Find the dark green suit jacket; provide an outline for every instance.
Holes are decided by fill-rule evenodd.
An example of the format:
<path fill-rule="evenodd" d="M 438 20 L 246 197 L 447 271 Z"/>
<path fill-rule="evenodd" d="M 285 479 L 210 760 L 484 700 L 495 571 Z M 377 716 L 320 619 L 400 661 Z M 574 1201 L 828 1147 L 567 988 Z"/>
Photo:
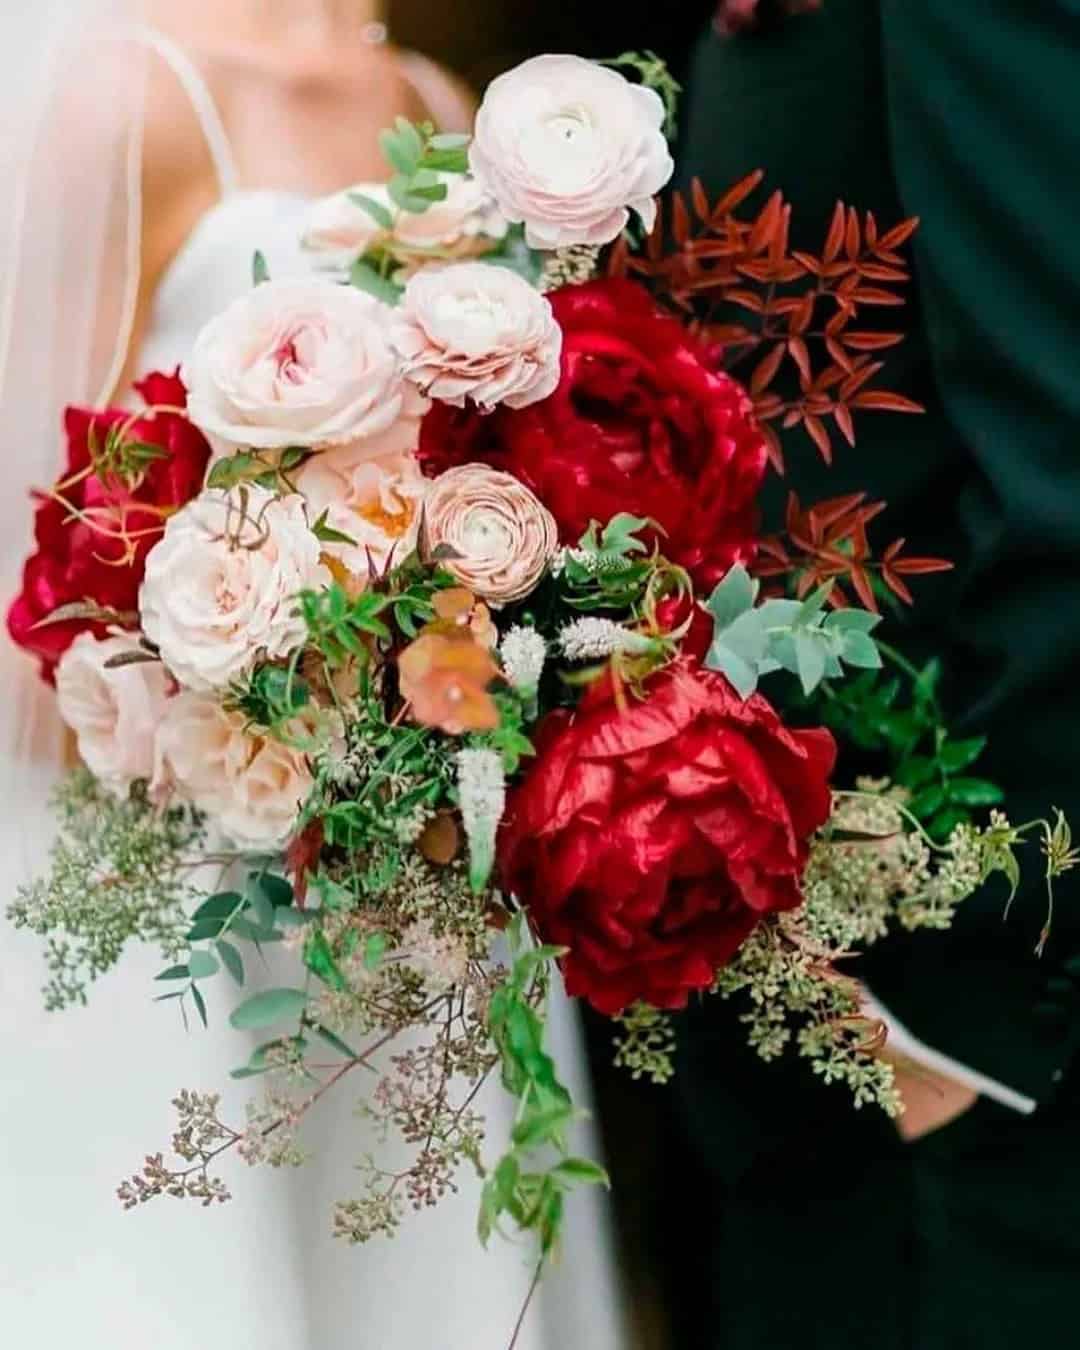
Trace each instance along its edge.
<path fill-rule="evenodd" d="M 1080 827 L 1080 100 L 1080 0 L 824 0 L 823 10 L 738 39 L 704 38 L 693 68 L 681 171 L 717 190 L 760 166 L 793 203 L 795 246 L 818 247 L 838 196 L 888 223 L 917 214 L 915 308 L 904 312 L 910 338 L 891 363 L 890 385 L 928 405 L 922 419 L 867 413 L 831 472 L 793 440 L 788 479 L 805 500 L 862 488 L 891 502 L 886 522 L 918 551 L 942 552 L 957 562 L 954 574 L 922 580 L 910 631 L 893 639 L 946 658 L 951 713 L 959 731 L 991 735 L 985 770 L 1007 789 L 1009 813 L 1019 823 L 1061 805 Z M 802 1065 L 762 1067 L 743 1050 L 733 1011 L 712 1001 L 687 1017 L 677 1106 L 714 1224 L 712 1243 L 680 1256 L 682 1275 L 699 1265 L 700 1283 L 683 1288 L 682 1308 L 712 1306 L 712 1333 L 690 1312 L 677 1347 L 818 1345 L 932 1347 L 1015 1345 L 1021 1320 L 1043 1348 L 1077 1343 L 1056 1312 L 1079 1269 L 1080 1135 L 1069 1066 L 1079 1038 L 1080 894 L 1076 874 L 1060 883 L 1052 941 L 1041 962 L 1032 951 L 1045 910 L 1039 886 L 1028 886 L 1005 923 L 1003 889 L 992 885 L 965 906 L 953 932 L 891 939 L 865 958 L 858 973 L 922 1040 L 1039 1100 L 1031 1121 L 988 1106 L 915 1149 L 903 1150 L 885 1122 L 852 1112 L 841 1088 L 818 1088 Z M 843 1309 L 826 1310 L 818 1291 L 848 1261 L 867 1263 Z M 1037 882 L 1041 861 L 1033 844 L 1022 862 Z"/>

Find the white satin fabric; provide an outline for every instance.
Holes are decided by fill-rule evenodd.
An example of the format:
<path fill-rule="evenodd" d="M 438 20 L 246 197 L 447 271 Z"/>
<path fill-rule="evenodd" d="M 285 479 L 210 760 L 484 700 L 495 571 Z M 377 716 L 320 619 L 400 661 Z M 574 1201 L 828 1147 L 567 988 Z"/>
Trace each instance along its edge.
<path fill-rule="evenodd" d="M 357 1192 L 352 1165 L 375 1145 L 348 1083 L 319 1103 L 304 1137 L 315 1157 L 299 1171 L 249 1170 L 236 1158 L 223 1165 L 236 1198 L 210 1211 L 165 1197 L 131 1213 L 122 1212 L 112 1190 L 148 1150 L 166 1149 L 173 1119 L 168 1101 L 178 1089 L 223 1090 L 230 1119 L 242 1119 L 247 1087 L 229 1082 L 228 1071 L 250 1053 L 250 1040 L 227 1029 L 228 989 L 213 990 L 211 1031 L 184 1031 L 173 1003 L 153 1004 L 155 955 L 136 951 L 92 990 L 88 1009 L 48 1015 L 41 1008 L 42 968 L 38 940 L 5 928 L 0 936 L 0 1274 L 0 1319 L 4 1344 L 32 1350 L 360 1350 L 503 1350 L 532 1275 L 532 1248 L 495 1240 L 485 1254 L 474 1237 L 479 1184 L 463 1173 L 461 1192 L 430 1212 L 408 1216 L 399 1236 L 350 1249 L 330 1237 L 332 1201 Z M 223 198 L 201 221 L 160 285 L 138 368 L 169 369 L 182 362 L 202 324 L 250 286 L 252 253 L 262 250 L 273 276 L 288 276 L 307 266 L 297 243 L 307 201 L 280 192 L 238 191 L 211 112 L 207 138 L 217 147 Z M 607 1210 L 599 1192 L 571 1197 L 563 1259 L 546 1277 L 518 1343 L 520 1350 L 620 1350 L 624 1345 Z M 554 1009 L 552 1050 L 582 1103 L 589 1095 L 574 1011 L 562 1000 Z M 26 779 L 24 792 L 4 803 L 5 815 L 20 814 L 5 839 L 42 836 L 41 786 Z M 510 1104 L 496 1083 L 482 1096 L 493 1148 L 510 1132 Z M 577 1150 L 597 1156 L 594 1134 L 587 1124 L 578 1131 Z M 37 756 L 26 771 L 45 779 L 48 757 Z"/>

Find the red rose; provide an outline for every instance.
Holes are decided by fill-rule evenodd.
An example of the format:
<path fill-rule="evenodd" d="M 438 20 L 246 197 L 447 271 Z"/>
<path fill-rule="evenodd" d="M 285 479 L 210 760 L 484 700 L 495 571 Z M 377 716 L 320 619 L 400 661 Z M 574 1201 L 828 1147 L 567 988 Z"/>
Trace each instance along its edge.
<path fill-rule="evenodd" d="M 134 418 L 127 410 L 68 408 L 64 416 L 68 455 L 62 482 L 64 505 L 53 496 L 40 498 L 34 519 L 35 549 L 24 568 L 22 589 L 8 612 L 8 630 L 14 642 L 39 657 L 43 675 L 50 681 L 60 656 L 82 630 L 102 628 L 84 619 L 34 627 L 61 605 L 87 600 L 122 612 L 135 610 L 146 555 L 159 536 L 167 515 L 196 495 L 202 485 L 211 450 L 202 434 L 183 416 L 160 408 L 186 408 L 186 391 L 178 375 L 153 374 L 136 387 L 150 409 L 147 415 Z M 164 452 L 164 457 L 150 460 L 135 487 L 86 473 L 91 464 L 91 443 L 101 450 L 111 429 L 127 425 L 125 440 L 154 446 Z M 117 532 L 126 533 L 130 545 Z"/>
<path fill-rule="evenodd" d="M 563 964 L 567 990 L 611 1016 L 639 999 L 659 1008 L 684 1007 L 690 991 L 706 989 L 765 914 L 799 906 L 808 837 L 828 818 L 835 745 L 827 730 L 788 731 L 768 702 L 758 694 L 743 702 L 721 676 L 681 662 L 656 677 L 645 700 L 620 712 L 607 688 L 598 685 L 574 714 L 557 710 L 544 721 L 535 765 L 510 799 L 499 854 L 503 884 L 523 901 L 544 940 L 568 948 Z"/>
<path fill-rule="evenodd" d="M 576 544 L 593 519 L 604 523 L 621 511 L 655 519 L 667 534 L 661 543 L 666 557 L 688 569 L 701 588 L 711 588 L 733 564 L 753 557 L 757 520 L 756 501 L 765 468 L 766 449 L 746 394 L 732 378 L 708 369 L 703 350 L 676 319 L 660 311 L 645 288 L 626 280 L 606 280 L 566 288 L 549 297 L 564 335 L 561 386 L 546 400 L 517 411 L 502 407 L 489 415 L 436 403 L 421 425 L 420 456 L 429 472 L 437 473 L 452 465 L 479 460 L 515 475 L 534 491 L 557 519 L 562 543 Z"/>

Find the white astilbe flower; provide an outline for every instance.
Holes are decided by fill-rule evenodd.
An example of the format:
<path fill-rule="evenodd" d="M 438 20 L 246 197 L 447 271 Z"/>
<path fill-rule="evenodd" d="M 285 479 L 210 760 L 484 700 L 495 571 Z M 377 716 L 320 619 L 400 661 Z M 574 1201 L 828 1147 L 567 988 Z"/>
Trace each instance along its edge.
<path fill-rule="evenodd" d="M 584 617 L 573 622 L 562 629 L 559 635 L 559 642 L 564 655 L 571 661 L 596 660 L 619 654 L 636 654 L 648 650 L 651 644 L 649 638 L 629 630 L 611 620 L 593 617 Z"/>
<path fill-rule="evenodd" d="M 499 651 L 504 672 L 509 683 L 515 690 L 522 691 L 535 690 L 539 683 L 546 659 L 546 644 L 542 636 L 534 629 L 518 625 L 509 629 L 502 640 Z"/>
<path fill-rule="evenodd" d="M 495 751 L 470 747 L 457 754 L 459 803 L 470 852 L 470 882 L 475 893 L 482 891 L 487 882 L 493 866 L 496 836 L 505 806 L 505 776 L 501 756 Z"/>

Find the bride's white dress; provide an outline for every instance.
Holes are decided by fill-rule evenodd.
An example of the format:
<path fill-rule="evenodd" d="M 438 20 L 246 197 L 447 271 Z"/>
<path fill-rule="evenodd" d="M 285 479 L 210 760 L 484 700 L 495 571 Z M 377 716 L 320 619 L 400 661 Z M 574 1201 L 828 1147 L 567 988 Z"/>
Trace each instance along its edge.
<path fill-rule="evenodd" d="M 3 1344 L 23 1350 L 422 1350 L 503 1350 L 532 1274 L 532 1249 L 495 1239 L 485 1254 L 474 1237 L 478 1187 L 471 1175 L 439 1208 L 408 1216 L 398 1236 L 351 1249 L 331 1237 L 331 1204 L 354 1191 L 352 1165 L 373 1145 L 348 1084 L 317 1107 L 304 1138 L 316 1156 L 299 1171 L 249 1170 L 236 1158 L 224 1168 L 235 1199 L 211 1211 L 163 1197 L 131 1213 L 123 1213 L 111 1192 L 149 1150 L 167 1149 L 172 1123 L 170 1099 L 178 1089 L 223 1090 L 232 1117 L 242 1119 L 247 1087 L 229 1082 L 228 1070 L 246 1059 L 251 1044 L 227 1027 L 228 991 L 215 990 L 212 1031 L 182 1029 L 174 1004 L 152 1002 L 155 953 L 133 952 L 92 990 L 88 1009 L 46 1014 L 41 1005 L 42 966 L 37 940 L 6 928 L 0 940 L 0 1322 Z M 253 251 L 262 250 L 275 277 L 307 267 L 297 242 L 308 201 L 298 195 L 237 189 L 222 125 L 196 71 L 181 53 L 169 53 L 196 101 L 223 181 L 221 202 L 203 218 L 161 284 L 139 364 L 142 370 L 171 369 L 183 360 L 202 324 L 250 285 Z M 620 1350 L 624 1345 L 607 1218 L 600 1193 L 572 1197 L 562 1260 L 546 1276 L 518 1344 L 524 1350 Z M 560 1003 L 553 1017 L 553 1050 L 581 1102 L 587 1099 L 583 1055 L 572 1009 Z M 41 794 L 28 782 L 24 800 L 3 802 L 5 856 L 39 833 L 25 811 Z M 508 1102 L 494 1083 L 484 1098 L 493 1145 L 509 1132 Z M 578 1151 L 596 1149 L 588 1127 L 582 1128 Z"/>

